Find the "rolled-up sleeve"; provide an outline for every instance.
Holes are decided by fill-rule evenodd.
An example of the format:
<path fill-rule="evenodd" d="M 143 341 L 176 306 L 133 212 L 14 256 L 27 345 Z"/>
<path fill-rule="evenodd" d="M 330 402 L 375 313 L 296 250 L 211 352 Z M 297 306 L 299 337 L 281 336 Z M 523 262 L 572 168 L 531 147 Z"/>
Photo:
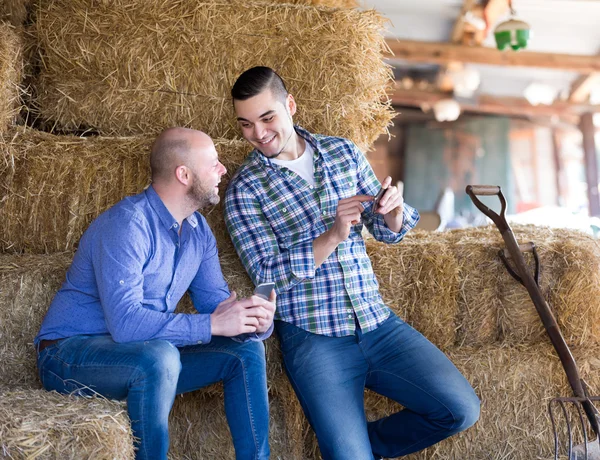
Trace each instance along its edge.
<path fill-rule="evenodd" d="M 410 205 L 404 203 L 403 208 L 403 222 L 399 232 L 394 232 L 388 227 L 382 214 L 377 214 L 373 212 L 373 206 L 372 202 L 365 202 L 365 210 L 362 214 L 362 219 L 369 231 L 376 240 L 390 244 L 397 243 L 401 241 L 408 231 L 415 227 L 420 217 L 418 211 Z M 376 195 L 381 187 L 380 183 L 363 153 L 352 143 L 352 152 L 357 165 L 357 193 L 367 195 Z"/>

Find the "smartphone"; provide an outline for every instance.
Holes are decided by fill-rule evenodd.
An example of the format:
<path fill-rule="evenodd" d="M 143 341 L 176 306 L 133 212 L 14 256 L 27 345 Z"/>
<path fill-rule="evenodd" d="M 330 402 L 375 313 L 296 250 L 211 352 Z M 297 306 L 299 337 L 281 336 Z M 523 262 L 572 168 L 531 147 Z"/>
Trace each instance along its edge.
<path fill-rule="evenodd" d="M 271 292 L 274 288 L 276 283 L 270 282 L 266 283 L 262 283 L 255 287 L 254 294 L 255 295 L 264 299 L 269 299 Z"/>
<path fill-rule="evenodd" d="M 382 185 L 380 189 L 378 192 L 375 196 L 373 200 L 373 203 L 372 212 L 375 213 L 379 206 L 379 202 L 385 192 L 386 189 L 382 188 L 384 187 Z"/>

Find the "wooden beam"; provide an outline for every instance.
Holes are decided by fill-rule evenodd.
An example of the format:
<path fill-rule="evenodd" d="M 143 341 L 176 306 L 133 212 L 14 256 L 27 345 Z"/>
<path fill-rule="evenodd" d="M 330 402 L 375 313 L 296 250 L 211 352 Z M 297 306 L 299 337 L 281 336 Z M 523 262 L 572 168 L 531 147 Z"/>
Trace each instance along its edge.
<path fill-rule="evenodd" d="M 565 201 L 566 195 L 565 187 L 563 186 L 564 182 L 564 171 L 563 162 L 561 156 L 561 134 L 560 130 L 554 128 L 551 130 L 553 151 L 553 156 L 555 172 L 556 196 L 556 205 L 559 206 L 563 205 Z"/>
<path fill-rule="evenodd" d="M 589 106 L 575 106 L 565 102 L 558 102 L 549 106 L 540 105 L 536 106 L 531 105 L 526 99 L 513 97 L 499 97 L 487 95 L 480 95 L 475 103 L 460 103 L 463 111 L 511 116 L 557 118 L 569 124 L 578 125 L 579 121 L 578 111 L 589 108 Z M 431 106 L 440 100 L 453 97 L 450 93 L 409 90 L 402 89 L 397 85 L 390 97 L 392 104 L 417 107 Z M 600 106 L 590 106 L 595 108 L 600 112 Z"/>
<path fill-rule="evenodd" d="M 589 97 L 590 93 L 594 86 L 599 85 L 600 87 L 600 72 L 582 75 L 578 78 L 575 81 L 572 85 L 569 97 L 569 101 L 577 103 L 585 102 Z"/>
<path fill-rule="evenodd" d="M 592 113 L 586 113 L 581 116 L 580 128 L 582 132 L 583 138 L 584 160 L 586 180 L 588 185 L 587 190 L 590 216 L 600 216 L 600 202 L 598 186 L 599 182 L 596 146 L 595 141 L 595 130 Z"/>
<path fill-rule="evenodd" d="M 600 72 L 600 56 L 596 55 L 592 56 L 531 52 L 500 51 L 494 48 L 480 47 L 470 47 L 456 44 L 435 42 L 426 42 L 391 39 L 385 39 L 392 53 L 384 57 L 413 61 L 443 64 L 453 61 L 468 62 L 492 65 L 532 67 L 567 70 L 585 73 Z"/>

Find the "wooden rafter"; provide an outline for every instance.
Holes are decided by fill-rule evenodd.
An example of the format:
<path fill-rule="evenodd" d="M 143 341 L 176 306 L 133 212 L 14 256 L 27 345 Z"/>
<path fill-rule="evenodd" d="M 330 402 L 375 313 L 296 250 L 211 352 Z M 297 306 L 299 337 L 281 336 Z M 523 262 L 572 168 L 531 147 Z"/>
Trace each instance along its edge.
<path fill-rule="evenodd" d="M 573 125 L 579 124 L 579 113 L 592 111 L 600 112 L 600 106 L 593 106 L 582 104 L 573 104 L 566 102 L 556 102 L 550 106 L 543 105 L 533 106 L 525 98 L 511 97 L 499 97 L 488 95 L 480 95 L 476 102 L 460 103 L 463 111 L 511 116 L 518 116 L 556 118 Z M 390 97 L 393 104 L 415 107 L 431 106 L 440 99 L 452 98 L 450 93 L 430 91 L 406 90 L 397 85 Z"/>
<path fill-rule="evenodd" d="M 582 75 L 572 84 L 570 93 L 569 97 L 569 101 L 576 103 L 581 103 L 586 101 L 589 97 L 591 91 L 593 87 L 597 85 L 600 86 L 600 72 Z"/>
<path fill-rule="evenodd" d="M 491 65 L 532 67 L 567 70 L 583 73 L 600 72 L 600 56 L 594 56 L 531 52 L 500 51 L 493 48 L 481 47 L 471 47 L 448 43 L 411 41 L 405 40 L 387 39 L 387 44 L 393 54 L 385 57 L 421 62 L 425 62 L 442 64 L 454 61 L 478 63 Z"/>

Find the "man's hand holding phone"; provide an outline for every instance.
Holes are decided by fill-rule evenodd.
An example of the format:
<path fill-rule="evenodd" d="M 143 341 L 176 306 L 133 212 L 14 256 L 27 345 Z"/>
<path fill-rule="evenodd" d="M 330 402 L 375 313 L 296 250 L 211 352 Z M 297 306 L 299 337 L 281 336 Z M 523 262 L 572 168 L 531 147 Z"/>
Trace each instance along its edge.
<path fill-rule="evenodd" d="M 271 288 L 269 297 L 265 298 L 261 295 L 253 295 L 247 299 L 237 300 L 236 292 L 232 292 L 229 298 L 220 303 L 210 317 L 211 321 L 211 329 L 212 335 L 231 337 L 247 333 L 262 333 L 267 331 L 273 322 L 273 318 L 276 306 L 276 294 L 273 288 Z"/>
<path fill-rule="evenodd" d="M 374 198 L 373 208 L 373 213 L 382 214 L 388 227 L 395 232 L 399 232 L 402 226 L 403 220 L 403 211 L 404 203 L 402 195 L 397 186 L 391 186 L 392 179 L 389 175 L 384 181 L 378 193 Z"/>
<path fill-rule="evenodd" d="M 262 283 L 257 286 L 254 291 L 253 297 L 257 297 L 264 302 L 260 307 L 263 311 L 259 317 L 258 315 L 259 325 L 256 332 L 263 333 L 267 331 L 273 322 L 274 313 L 276 309 L 276 302 L 275 283 Z M 266 316 L 262 314 L 264 312 Z"/>

